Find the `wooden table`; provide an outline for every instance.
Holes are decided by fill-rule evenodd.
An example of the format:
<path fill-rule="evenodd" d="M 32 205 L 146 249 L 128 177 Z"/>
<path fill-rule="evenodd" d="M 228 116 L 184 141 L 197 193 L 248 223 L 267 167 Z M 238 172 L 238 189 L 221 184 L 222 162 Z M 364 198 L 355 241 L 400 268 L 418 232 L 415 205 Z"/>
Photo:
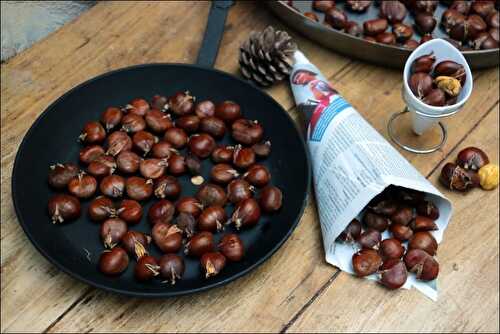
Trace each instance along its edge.
<path fill-rule="evenodd" d="M 1 66 L 1 150 L 1 210 L 1 332 L 28 331 L 62 332 L 157 331 L 386 331 L 390 330 L 419 331 L 499 331 L 499 242 L 498 190 L 488 192 L 477 189 L 465 194 L 450 192 L 438 185 L 438 175 L 443 164 L 453 159 L 459 150 L 470 145 L 481 147 L 488 153 L 492 161 L 498 163 L 499 135 L 499 68 L 474 72 L 474 91 L 464 110 L 447 122 L 449 137 L 444 149 L 429 155 L 402 154 L 452 200 L 455 211 L 439 250 L 441 269 L 439 280 L 439 301 L 433 302 L 417 291 L 389 291 L 372 282 L 355 278 L 338 270 L 325 262 L 315 202 L 311 200 L 299 225 L 290 238 L 272 258 L 252 273 L 226 286 L 199 294 L 162 300 L 143 300 L 115 295 L 89 287 L 59 271 L 37 252 L 23 233 L 14 213 L 10 191 L 12 164 L 20 141 L 37 116 L 56 98 L 75 85 L 104 72 L 134 64 L 156 62 L 194 62 L 204 32 L 209 2 L 150 2 L 132 3 L 102 2 L 69 24 Z M 346 58 L 314 44 L 291 31 L 300 47 L 368 121 L 387 138 L 386 125 L 390 115 L 404 107 L 400 96 L 401 72 L 370 65 Z M 252 29 L 262 29 L 270 24 L 284 28 L 266 9 L 251 2 L 239 3 L 231 9 L 215 67 L 231 73 L 238 73 L 237 49 Z M 280 83 L 268 91 L 294 118 L 298 117 L 288 83 Z"/>

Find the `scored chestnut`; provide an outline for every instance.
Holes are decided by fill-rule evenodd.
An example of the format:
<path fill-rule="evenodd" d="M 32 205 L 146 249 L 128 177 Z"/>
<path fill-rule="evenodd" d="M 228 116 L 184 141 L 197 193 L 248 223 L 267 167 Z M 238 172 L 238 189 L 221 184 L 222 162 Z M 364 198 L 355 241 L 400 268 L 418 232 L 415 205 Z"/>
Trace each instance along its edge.
<path fill-rule="evenodd" d="M 190 214 L 183 212 L 182 212 L 177 216 L 176 221 L 177 226 L 181 229 L 184 235 L 189 238 L 193 235 L 196 229 L 196 227 L 197 223 L 195 218 Z"/>
<path fill-rule="evenodd" d="M 112 174 L 116 168 L 116 164 L 112 156 L 101 156 L 96 159 L 89 164 L 87 168 L 88 173 L 96 178 L 102 178 Z"/>
<path fill-rule="evenodd" d="M 421 231 L 429 231 L 438 230 L 438 227 L 436 223 L 432 219 L 422 216 L 416 216 L 414 220 L 410 223 L 410 226 L 414 232 Z"/>
<path fill-rule="evenodd" d="M 236 204 L 243 200 L 247 199 L 252 197 L 254 189 L 248 182 L 242 179 L 237 179 L 230 182 L 227 188 L 228 199 L 231 203 Z"/>
<path fill-rule="evenodd" d="M 73 195 L 79 198 L 89 198 L 94 195 L 97 189 L 97 181 L 94 177 L 90 175 L 86 175 L 82 173 L 80 173 L 71 179 L 68 184 L 68 191 Z"/>
<path fill-rule="evenodd" d="M 123 116 L 123 112 L 121 109 L 114 107 L 108 107 L 101 115 L 101 121 L 104 125 L 107 132 L 108 131 L 114 128 L 121 123 L 122 118 Z"/>
<path fill-rule="evenodd" d="M 281 208 L 283 196 L 281 190 L 275 186 L 268 186 L 263 189 L 260 193 L 259 203 L 263 211 L 270 213 L 278 211 Z"/>
<path fill-rule="evenodd" d="M 131 225 L 139 223 L 143 215 L 143 210 L 141 205 L 137 201 L 129 199 L 123 199 L 116 210 L 118 217 L 125 221 L 126 223 Z"/>
<path fill-rule="evenodd" d="M 253 121 L 246 119 L 237 119 L 232 125 L 232 131 L 231 136 L 238 142 L 245 145 L 252 145 L 257 143 L 261 141 L 264 132 L 263 128 L 257 121 Z"/>
<path fill-rule="evenodd" d="M 216 232 L 222 230 L 227 219 L 227 216 L 223 207 L 221 206 L 210 206 L 205 208 L 202 212 L 198 218 L 198 222 L 197 226 L 199 230 L 204 231 Z"/>
<path fill-rule="evenodd" d="M 429 281 L 433 280 L 438 276 L 439 270 L 439 264 L 434 258 L 424 251 L 419 249 L 410 249 L 404 257 L 404 261 L 409 272 L 416 273 L 416 278 L 422 280 Z"/>
<path fill-rule="evenodd" d="M 352 257 L 352 264 L 354 271 L 358 277 L 362 277 L 370 275 L 376 273 L 382 264 L 382 259 L 379 254 L 375 250 L 369 249 L 363 249 L 355 253 Z"/>
<path fill-rule="evenodd" d="M 163 198 L 174 199 L 178 197 L 181 192 L 181 185 L 175 177 L 171 176 L 162 176 L 155 180 L 154 188 L 154 192 L 155 196 L 159 198 Z"/>
<path fill-rule="evenodd" d="M 428 74 L 423 72 L 418 72 L 411 75 L 408 84 L 410 89 L 417 98 L 423 98 L 431 92 L 433 85 L 433 81 L 432 77 Z"/>
<path fill-rule="evenodd" d="M 184 130 L 185 132 L 190 133 L 197 131 L 200 124 L 200 119 L 198 116 L 194 115 L 186 115 L 177 119 L 175 123 L 175 126 L 180 128 Z"/>
<path fill-rule="evenodd" d="M 390 216 L 397 212 L 398 207 L 396 202 L 392 200 L 382 200 L 375 204 L 376 205 L 369 206 L 370 209 L 377 214 L 383 215 L 386 216 Z"/>
<path fill-rule="evenodd" d="M 151 107 L 160 110 L 164 110 L 166 107 L 167 103 L 167 99 L 165 96 L 159 95 L 154 95 L 151 102 Z"/>
<path fill-rule="evenodd" d="M 234 179 L 239 176 L 239 173 L 230 165 L 223 163 L 219 163 L 214 166 L 211 171 L 211 179 L 215 182 L 222 184 L 226 184 L 230 182 Z"/>
<path fill-rule="evenodd" d="M 411 222 L 415 215 L 414 212 L 413 208 L 412 208 L 408 206 L 402 206 L 398 208 L 398 209 L 390 218 L 391 222 L 396 224 L 407 225 Z"/>
<path fill-rule="evenodd" d="M 398 1 L 383 1 L 380 6 L 380 17 L 388 20 L 392 24 L 402 22 L 406 16 L 407 12 L 405 5 Z"/>
<path fill-rule="evenodd" d="M 133 145 L 132 139 L 128 136 L 126 132 L 122 131 L 115 131 L 108 136 L 105 141 L 106 153 L 107 154 L 114 156 L 118 155 L 120 152 L 125 151 L 131 150 Z"/>
<path fill-rule="evenodd" d="M 117 170 L 123 173 L 130 174 L 136 173 L 139 169 L 141 161 L 141 158 L 135 153 L 131 151 L 124 151 L 120 153 L 119 153 L 116 159 Z"/>
<path fill-rule="evenodd" d="M 203 207 L 206 207 L 214 205 L 223 207 L 227 201 L 227 196 L 223 188 L 215 184 L 208 183 L 201 186 L 195 196 L 201 203 Z"/>
<path fill-rule="evenodd" d="M 132 141 L 134 145 L 137 149 L 140 152 L 145 156 L 150 152 L 154 144 L 158 142 L 158 138 L 149 132 L 145 131 L 137 131 L 133 136 Z"/>
<path fill-rule="evenodd" d="M 353 219 L 347 226 L 343 231 L 337 238 L 338 241 L 347 242 L 352 242 L 360 237 L 362 229 L 361 223 L 357 219 Z"/>
<path fill-rule="evenodd" d="M 141 116 L 145 116 L 150 107 L 148 102 L 144 99 L 140 98 L 134 98 L 125 108 L 128 114 L 135 114 Z"/>
<path fill-rule="evenodd" d="M 204 253 L 200 260 L 200 264 L 205 272 L 205 277 L 208 278 L 219 274 L 221 270 L 225 267 L 226 261 L 226 257 L 222 253 L 218 252 L 212 252 L 208 253 Z"/>
<path fill-rule="evenodd" d="M 164 175 L 166 170 L 167 166 L 170 167 L 169 163 L 170 159 L 167 162 L 167 159 L 161 159 L 152 158 L 146 159 L 141 161 L 139 167 L 140 172 L 143 177 L 147 179 L 156 179 Z"/>
<path fill-rule="evenodd" d="M 50 166 L 48 177 L 48 182 L 50 186 L 56 189 L 63 189 L 67 186 L 71 179 L 72 179 L 78 175 L 80 171 L 77 165 L 73 163 L 66 163 L 62 164 L 58 162 L 57 164 Z"/>
<path fill-rule="evenodd" d="M 270 172 L 269 171 L 265 166 L 258 164 L 253 164 L 247 171 L 243 176 L 243 178 L 249 182 L 251 184 L 257 187 L 262 187 L 268 184 L 270 180 L 271 176 Z"/>
<path fill-rule="evenodd" d="M 122 247 L 130 254 L 135 256 L 138 260 L 144 256 L 149 255 L 146 249 L 151 241 L 151 237 L 141 232 L 137 231 L 130 230 L 122 237 L 121 242 Z"/>
<path fill-rule="evenodd" d="M 312 8 L 317 11 L 324 12 L 328 11 L 330 9 L 335 7 L 335 1 L 333 0 L 314 0 L 312 3 Z"/>
<path fill-rule="evenodd" d="M 397 289 L 404 285 L 407 279 L 408 274 L 406 266 L 404 262 L 399 259 L 389 259 L 383 263 L 379 270 L 380 276 L 380 283 L 387 288 L 392 289 Z"/>
<path fill-rule="evenodd" d="M 387 29 L 388 25 L 388 21 L 386 19 L 382 18 L 380 19 L 374 19 L 366 21 L 363 23 L 364 33 L 369 36 L 374 36 L 379 34 L 383 32 Z"/>
<path fill-rule="evenodd" d="M 344 29 L 348 21 L 347 15 L 340 9 L 335 7 L 333 7 L 325 12 L 325 23 L 326 23 L 335 29 L 341 30 Z"/>
<path fill-rule="evenodd" d="M 152 237 L 155 244 L 162 252 L 167 253 L 174 253 L 178 251 L 182 245 L 182 231 L 175 225 L 167 223 L 163 223 L 159 222 L 154 225 L 152 229 Z"/>
<path fill-rule="evenodd" d="M 80 150 L 79 154 L 79 158 L 80 162 L 87 165 L 91 163 L 91 162 L 104 155 L 105 154 L 105 150 L 101 146 L 97 145 L 91 145 L 85 147 Z"/>
<path fill-rule="evenodd" d="M 378 249 L 381 239 L 381 234 L 378 230 L 369 229 L 361 233 L 357 241 L 361 246 L 362 248 L 373 249 Z"/>
<path fill-rule="evenodd" d="M 94 144 L 102 142 L 106 137 L 106 131 L 102 125 L 97 121 L 93 121 L 86 123 L 78 139 L 83 143 L 88 144 Z"/>
<path fill-rule="evenodd" d="M 386 218 L 373 212 L 367 211 L 363 217 L 363 221 L 367 227 L 373 229 L 377 230 L 381 232 L 385 231 L 389 225 L 390 221 Z"/>
<path fill-rule="evenodd" d="M 190 240 L 186 243 L 184 253 L 190 256 L 200 257 L 204 254 L 210 252 L 214 250 L 214 243 L 213 234 L 207 231 L 203 231 L 193 235 Z"/>
<path fill-rule="evenodd" d="M 99 196 L 93 200 L 90 204 L 88 208 L 88 212 L 89 216 L 92 220 L 97 222 L 102 221 L 111 217 L 115 217 L 117 213 L 114 204 L 112 200 L 108 198 L 103 196 Z"/>
<path fill-rule="evenodd" d="M 201 119 L 205 118 L 206 117 L 210 117 L 215 115 L 215 105 L 212 101 L 208 100 L 198 102 L 195 108 L 195 114 Z"/>
<path fill-rule="evenodd" d="M 422 72 L 426 73 L 430 73 L 434 64 L 437 58 L 433 55 L 432 51 L 430 54 L 424 55 L 419 57 L 414 60 L 411 66 L 411 69 L 412 73 Z"/>
<path fill-rule="evenodd" d="M 175 127 L 173 127 L 166 130 L 163 139 L 167 142 L 171 144 L 174 148 L 179 149 L 183 148 L 187 143 L 188 141 L 188 137 L 186 133 L 183 129 Z"/>
<path fill-rule="evenodd" d="M 75 197 L 70 195 L 64 194 L 57 194 L 52 196 L 49 200 L 48 205 L 48 211 L 52 221 L 54 224 L 77 219 L 80 216 L 81 208 L 79 200 Z"/>
<path fill-rule="evenodd" d="M 249 167 L 255 163 L 255 155 L 254 151 L 250 148 L 244 148 L 240 145 L 237 145 L 234 152 L 233 157 L 233 163 L 236 167 L 241 169 L 245 169 Z"/>
<path fill-rule="evenodd" d="M 147 180 L 141 177 L 132 176 L 126 180 L 126 185 L 125 189 L 128 197 L 137 201 L 141 201 L 147 199 L 152 196 L 153 190 L 153 180 Z"/>
<path fill-rule="evenodd" d="M 481 149 L 474 147 L 468 147 L 463 149 L 458 153 L 457 160 L 457 164 L 464 169 L 469 170 L 478 171 L 480 168 L 489 163 L 489 159 L 487 155 Z"/>
<path fill-rule="evenodd" d="M 168 160 L 168 169 L 169 173 L 176 176 L 181 175 L 185 173 L 187 168 L 186 162 L 186 158 L 183 156 L 179 154 L 172 154 Z"/>
<path fill-rule="evenodd" d="M 402 43 L 409 40 L 413 35 L 413 29 L 409 26 L 402 23 L 397 23 L 393 25 L 392 30 L 393 33 L 397 42 Z"/>
<path fill-rule="evenodd" d="M 443 167 L 439 178 L 440 182 L 445 186 L 451 190 L 467 191 L 480 185 L 480 181 L 478 176 L 476 172 L 467 170 L 453 163 L 446 163 Z"/>
<path fill-rule="evenodd" d="M 399 259 L 403 256 L 405 252 L 405 248 L 402 245 L 400 241 L 395 238 L 391 238 L 381 241 L 379 248 L 379 252 L 382 257 L 384 260 L 391 259 Z"/>
<path fill-rule="evenodd" d="M 231 123 L 238 119 L 242 117 L 240 106 L 236 103 L 232 101 L 224 101 L 216 106 L 215 111 L 215 116 L 230 124 Z"/>
<path fill-rule="evenodd" d="M 435 239 L 432 234 L 426 231 L 421 231 L 419 232 L 415 232 L 413 236 L 409 241 L 408 245 L 408 249 L 420 249 L 426 252 L 431 256 L 435 255 L 438 247 L 437 241 Z"/>
<path fill-rule="evenodd" d="M 176 115 L 180 116 L 189 114 L 194 111 L 194 97 L 190 95 L 188 91 L 184 92 L 178 92 L 168 98 L 168 109 L 173 111 L 172 112 Z"/>
<path fill-rule="evenodd" d="M 103 222 L 100 228 L 100 236 L 105 248 L 112 248 L 116 246 L 121 240 L 126 233 L 128 229 L 126 222 L 119 218 L 109 218 Z"/>
<path fill-rule="evenodd" d="M 226 130 L 226 126 L 224 122 L 224 121 L 219 118 L 211 116 L 209 116 L 202 119 L 201 119 L 199 127 L 201 132 L 207 133 L 208 134 L 216 138 L 222 138 L 225 134 Z"/>
<path fill-rule="evenodd" d="M 193 215 L 194 217 L 198 217 L 203 209 L 203 205 L 194 197 L 182 197 L 176 204 L 176 209 L 178 213 L 184 212 Z"/>
<path fill-rule="evenodd" d="M 176 283 L 176 280 L 182 279 L 185 270 L 185 266 L 183 258 L 175 254 L 165 254 L 159 259 L 158 263 L 160 272 L 160 276 L 167 281 L 169 281 L 172 286 Z"/>
<path fill-rule="evenodd" d="M 234 150 L 234 146 L 220 146 L 216 148 L 212 151 L 211 157 L 213 162 L 216 163 L 227 163 L 232 162 Z"/>
<path fill-rule="evenodd" d="M 159 266 L 157 260 L 152 256 L 147 255 L 142 257 L 138 260 L 134 270 L 134 275 L 137 280 L 142 281 L 149 281 L 154 277 L 159 275 L 160 266 Z"/>
<path fill-rule="evenodd" d="M 147 112 L 144 118 L 146 124 L 153 132 L 158 133 L 163 132 L 169 128 L 173 127 L 173 123 L 170 115 L 164 113 L 157 109 L 152 109 Z"/>
<path fill-rule="evenodd" d="M 371 6 L 372 2 L 373 1 L 359 0 L 347 0 L 346 3 L 347 7 L 352 11 L 357 12 L 363 12 L 365 11 Z"/>
<path fill-rule="evenodd" d="M 134 133 L 145 130 L 146 126 L 146 123 L 143 117 L 135 114 L 126 114 L 122 119 L 121 124 L 122 122 L 122 130 L 128 133 Z"/>
<path fill-rule="evenodd" d="M 439 209 L 432 201 L 428 201 L 426 200 L 419 203 L 418 204 L 416 208 L 418 214 L 425 217 L 429 218 L 433 220 L 437 220 L 439 217 Z"/>
<path fill-rule="evenodd" d="M 265 141 L 265 142 L 252 145 L 252 147 L 251 147 L 255 154 L 258 158 L 265 158 L 269 156 L 271 151 L 271 142 L 269 141 Z"/>
<path fill-rule="evenodd" d="M 239 236 L 235 234 L 227 234 L 222 237 L 218 245 L 220 251 L 229 261 L 236 262 L 240 261 L 243 257 L 245 252 L 243 243 Z"/>
<path fill-rule="evenodd" d="M 99 268 L 101 272 L 107 275 L 117 275 L 123 272 L 128 266 L 129 262 L 129 258 L 125 250 L 120 247 L 116 247 L 110 250 L 105 250 L 101 255 L 99 261 Z"/>
<path fill-rule="evenodd" d="M 177 151 L 171 144 L 165 141 L 161 140 L 160 141 L 154 144 L 151 150 L 151 153 L 152 157 L 160 159 L 167 158 L 169 158 L 172 153 L 176 153 Z"/>
<path fill-rule="evenodd" d="M 405 241 L 409 240 L 413 235 L 413 233 L 412 229 L 408 226 L 400 224 L 394 223 L 390 225 L 389 229 L 392 234 L 393 237 L 402 242 Z"/>
<path fill-rule="evenodd" d="M 175 211 L 175 207 L 169 200 L 161 199 L 155 203 L 149 208 L 148 215 L 149 222 L 153 225 L 160 223 L 170 223 L 173 219 Z"/>
<path fill-rule="evenodd" d="M 122 197 L 125 189 L 125 179 L 118 175 L 110 175 L 105 177 L 101 180 L 99 188 L 102 193 L 106 196 L 113 198 L 117 198 Z"/>
<path fill-rule="evenodd" d="M 240 201 L 236 206 L 235 210 L 232 215 L 231 220 L 235 225 L 238 230 L 242 227 L 248 227 L 253 226 L 257 224 L 260 218 L 261 212 L 259 205 L 255 199 L 250 198 Z"/>
<path fill-rule="evenodd" d="M 189 138 L 188 145 L 190 151 L 196 156 L 201 159 L 204 159 L 211 155 L 212 151 L 215 149 L 216 145 L 215 141 L 209 134 L 203 133 L 201 134 L 197 134 L 193 135 Z"/>

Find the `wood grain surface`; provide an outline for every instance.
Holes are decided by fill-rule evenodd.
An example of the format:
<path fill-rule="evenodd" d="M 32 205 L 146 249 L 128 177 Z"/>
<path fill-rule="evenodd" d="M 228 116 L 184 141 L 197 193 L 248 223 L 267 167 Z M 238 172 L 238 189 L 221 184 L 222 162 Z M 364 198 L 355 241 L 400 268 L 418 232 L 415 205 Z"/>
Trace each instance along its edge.
<path fill-rule="evenodd" d="M 440 294 L 438 302 L 433 302 L 415 290 L 390 292 L 371 282 L 360 280 L 341 272 L 325 262 L 314 196 L 310 200 L 304 215 L 291 237 L 271 259 L 250 274 L 223 287 L 195 295 L 161 300 L 142 300 L 115 295 L 86 286 L 56 269 L 35 250 L 20 228 L 12 206 L 10 187 L 12 164 L 20 141 L 37 116 L 54 100 L 75 85 L 104 72 L 129 65 L 153 62 L 194 62 L 203 34 L 210 4 L 206 2 L 102 2 L 75 20 L 1 66 L 1 332 L 125 332 L 210 331 L 227 332 L 242 331 L 265 332 L 287 331 L 295 332 L 368 331 L 499 331 L 498 189 L 488 192 L 477 189 L 465 195 L 450 192 L 437 185 L 453 201 L 454 213 L 438 253 L 442 271 L 438 281 Z M 262 29 L 270 24 L 289 31 L 304 52 L 323 72 L 347 100 L 379 131 L 387 138 L 386 125 L 391 114 L 402 110 L 404 104 L 401 98 L 401 73 L 352 60 L 316 45 L 285 27 L 263 7 L 253 2 L 238 2 L 230 11 L 215 68 L 238 74 L 237 49 L 252 29 Z M 498 163 L 499 74 L 497 68 L 474 73 L 474 92 L 462 112 L 446 121 L 450 136 L 442 150 L 429 155 L 402 154 L 435 185 L 442 164 L 453 159 L 461 148 L 471 145 L 483 148 L 494 162 Z M 303 120 L 294 108 L 294 101 L 287 83 L 281 83 L 267 90 L 299 123 Z M 425 139 L 412 138 L 426 144 Z"/>

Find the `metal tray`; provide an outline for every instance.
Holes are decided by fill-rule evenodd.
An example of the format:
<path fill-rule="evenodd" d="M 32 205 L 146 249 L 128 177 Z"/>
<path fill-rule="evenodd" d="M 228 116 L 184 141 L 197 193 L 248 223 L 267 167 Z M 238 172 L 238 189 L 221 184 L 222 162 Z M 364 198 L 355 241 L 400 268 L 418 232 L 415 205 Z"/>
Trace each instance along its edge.
<path fill-rule="evenodd" d="M 412 51 L 402 47 L 370 42 L 366 41 L 362 38 L 353 36 L 348 34 L 328 27 L 322 24 L 325 14 L 311 10 L 311 1 L 294 1 L 293 4 L 302 13 L 297 12 L 287 5 L 282 1 L 266 1 L 266 3 L 273 13 L 281 19 L 288 25 L 299 32 L 322 45 L 338 52 L 346 56 L 355 58 L 372 63 L 384 66 L 403 69 L 406 60 Z M 461 51 L 472 69 L 480 69 L 498 66 L 500 58 L 499 48 L 491 50 L 485 50 Z M 355 21 L 361 24 L 366 20 L 378 17 L 379 8 L 373 5 L 364 13 L 360 14 L 345 10 L 350 20 Z M 433 33 L 435 38 L 443 37 L 447 37 L 446 33 L 439 25 L 440 19 L 438 19 L 438 25 Z M 319 17 L 319 22 L 313 21 L 301 14 L 308 11 L 312 11 Z M 440 3 L 437 8 L 435 14 L 437 18 L 441 18 L 442 12 L 448 8 Z M 403 22 L 413 26 L 414 20 L 412 15 L 407 15 Z M 340 3 L 335 6 L 344 10 L 344 4 Z M 416 32 L 417 40 L 420 40 L 420 35 Z"/>

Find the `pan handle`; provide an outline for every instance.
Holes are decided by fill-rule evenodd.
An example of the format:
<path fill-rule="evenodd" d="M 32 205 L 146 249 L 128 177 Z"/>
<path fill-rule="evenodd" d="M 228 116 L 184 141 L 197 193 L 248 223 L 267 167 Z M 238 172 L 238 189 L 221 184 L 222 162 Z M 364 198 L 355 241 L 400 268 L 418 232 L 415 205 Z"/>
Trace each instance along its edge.
<path fill-rule="evenodd" d="M 220 0 L 212 1 L 212 5 L 208 17 L 207 25 L 196 63 L 199 65 L 209 67 L 213 67 L 218 51 L 220 42 L 223 34 L 226 17 L 229 9 L 234 3 L 234 1 Z"/>

